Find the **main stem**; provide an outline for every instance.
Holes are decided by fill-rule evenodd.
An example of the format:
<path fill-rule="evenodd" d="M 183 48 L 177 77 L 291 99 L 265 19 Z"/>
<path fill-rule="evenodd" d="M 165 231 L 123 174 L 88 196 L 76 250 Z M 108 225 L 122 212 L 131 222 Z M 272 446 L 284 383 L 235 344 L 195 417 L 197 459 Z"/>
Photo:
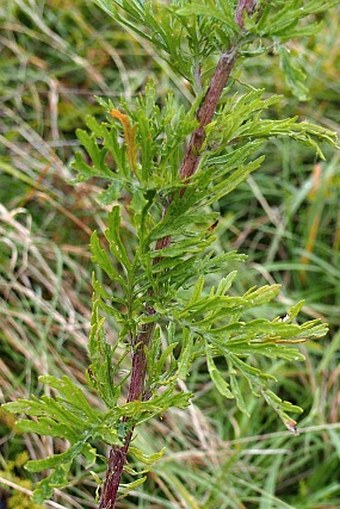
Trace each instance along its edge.
<path fill-rule="evenodd" d="M 227 83 L 236 58 L 238 48 L 236 44 L 222 54 L 219 60 L 207 91 L 197 113 L 198 126 L 191 135 L 179 173 L 184 183 L 197 171 L 201 156 L 201 150 L 206 137 L 205 128 L 212 120 L 223 91 Z M 142 331 L 134 339 L 131 374 L 127 402 L 138 400 L 145 400 L 148 396 L 145 392 L 145 381 L 147 373 L 147 363 L 146 352 L 151 342 L 154 329 L 154 323 L 144 324 Z M 116 505 L 118 489 L 123 472 L 129 447 L 134 431 L 134 426 L 132 426 L 124 439 L 123 446 L 113 446 L 110 450 L 107 469 L 100 500 L 99 509 L 115 509 Z M 245 10 L 251 15 L 255 7 L 257 0 L 239 0 L 236 11 L 235 18 L 236 23 L 243 29 L 243 14 Z M 172 240 L 170 235 L 156 241 L 155 249 L 160 250 L 170 245 Z M 145 313 L 150 316 L 156 312 L 152 307 L 148 306 Z"/>

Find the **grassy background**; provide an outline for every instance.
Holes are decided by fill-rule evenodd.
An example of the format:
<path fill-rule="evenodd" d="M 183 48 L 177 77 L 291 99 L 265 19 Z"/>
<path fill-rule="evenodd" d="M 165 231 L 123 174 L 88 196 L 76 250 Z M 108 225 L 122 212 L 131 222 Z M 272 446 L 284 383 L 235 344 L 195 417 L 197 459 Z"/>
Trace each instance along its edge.
<path fill-rule="evenodd" d="M 91 301 L 91 264 L 87 247 L 91 230 L 104 228 L 105 208 L 96 202 L 97 183 L 71 185 L 70 162 L 77 146 L 74 129 L 84 126 L 86 114 L 103 115 L 93 95 L 129 99 L 142 90 L 148 78 L 155 78 L 160 97 L 171 87 L 184 103 L 192 97 L 186 83 L 177 79 L 163 61 L 154 55 L 153 49 L 116 25 L 88 1 L 81 0 L 14 0 L 0 3 L 0 118 L 0 402 L 42 392 L 36 378 L 42 373 L 67 374 L 84 383 L 87 360 L 86 349 Z M 268 281 L 282 282 L 283 288 L 275 310 L 283 313 L 288 304 L 305 298 L 304 316 L 324 318 L 330 325 L 330 334 L 321 342 L 302 346 L 307 363 L 273 363 L 269 369 L 278 377 L 277 392 L 305 409 L 299 423 L 300 435 L 292 436 L 262 403 L 249 394 L 247 404 L 252 413 L 251 420 L 241 414 L 213 389 L 203 365 L 196 365 L 187 389 L 195 389 L 196 397 L 188 411 L 169 411 L 164 418 L 142 429 L 137 442 L 152 453 L 167 445 L 167 455 L 158 463 L 145 484 L 119 505 L 123 508 L 177 509 L 258 508 L 337 509 L 340 505 L 339 369 L 340 319 L 340 170 L 336 153 L 327 153 L 327 161 L 320 163 L 309 150 L 285 140 L 268 143 L 265 165 L 246 183 L 218 205 L 222 214 L 217 248 L 236 249 L 249 255 L 247 265 L 240 267 L 239 290 Z M 286 95 L 276 112 L 277 116 L 298 114 L 335 130 L 338 124 L 339 68 L 337 17 L 332 12 L 319 35 L 292 48 L 303 58 L 311 99 L 301 104 L 286 89 L 275 55 L 250 60 L 235 77 L 242 82 Z M 40 459 L 64 444 L 32 435 L 16 435 L 12 418 L 2 412 L 0 416 L 0 509 L 36 509 L 27 496 L 35 480 L 22 468 L 26 455 Z M 65 508 L 94 508 L 95 479 L 78 464 L 69 490 L 56 495 L 55 501 Z"/>

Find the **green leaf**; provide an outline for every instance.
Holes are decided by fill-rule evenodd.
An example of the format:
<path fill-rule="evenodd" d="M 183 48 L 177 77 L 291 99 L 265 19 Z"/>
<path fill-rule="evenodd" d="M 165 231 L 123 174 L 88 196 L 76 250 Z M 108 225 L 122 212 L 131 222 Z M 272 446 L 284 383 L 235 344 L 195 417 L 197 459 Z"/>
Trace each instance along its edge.
<path fill-rule="evenodd" d="M 200 298 L 201 294 L 203 290 L 205 280 L 203 276 L 201 275 L 198 279 L 194 287 L 193 288 L 191 297 L 188 303 L 188 306 L 194 305 Z"/>
<path fill-rule="evenodd" d="M 221 182 L 215 185 L 213 185 L 210 191 L 211 193 L 208 199 L 204 200 L 206 205 L 210 205 L 214 202 L 217 201 L 231 192 L 244 181 L 248 178 L 251 173 L 259 168 L 262 164 L 266 156 L 262 156 L 248 164 L 239 168 L 232 173 L 228 178 Z"/>
<path fill-rule="evenodd" d="M 121 487 L 125 497 L 130 491 L 134 490 L 142 485 L 147 479 L 147 478 L 148 477 L 144 476 L 132 482 L 127 484 L 121 484 Z"/>
<path fill-rule="evenodd" d="M 108 217 L 108 228 L 105 232 L 105 236 L 109 243 L 111 252 L 121 263 L 125 268 L 128 272 L 131 268 L 131 263 L 129 259 L 124 245 L 121 239 L 120 232 L 120 208 L 118 205 L 113 207 Z"/>
<path fill-rule="evenodd" d="M 16 430 L 23 432 L 29 432 L 52 437 L 59 437 L 64 438 L 72 442 L 76 442 L 79 436 L 72 428 L 63 423 L 58 423 L 52 419 L 47 417 L 40 417 L 38 421 L 36 421 L 25 419 L 20 419 L 16 424 Z"/>
<path fill-rule="evenodd" d="M 262 391 L 263 396 L 267 403 L 273 408 L 289 431 L 290 431 L 294 434 L 298 434 L 296 425 L 296 421 L 289 416 L 287 412 L 292 413 L 297 413 L 299 414 L 303 412 L 301 408 L 288 402 L 283 400 L 270 390 L 268 389 Z"/>
<path fill-rule="evenodd" d="M 90 422 L 95 423 L 100 422 L 101 418 L 98 412 L 92 408 L 83 392 L 69 377 L 65 376 L 59 379 L 50 375 L 39 376 L 39 381 L 44 384 L 48 385 L 56 390 L 64 397 L 66 402 L 72 407 L 80 411 L 82 416 Z"/>
<path fill-rule="evenodd" d="M 39 504 L 43 504 L 44 501 L 50 499 L 52 496 L 55 488 L 61 488 L 67 486 L 68 482 L 67 477 L 69 471 L 70 465 L 64 464 L 57 467 L 50 475 L 39 482 L 36 488 L 33 492 L 32 498 L 32 502 Z"/>
<path fill-rule="evenodd" d="M 302 309 L 304 305 L 304 300 L 301 300 L 290 308 L 287 313 L 287 317 L 288 317 L 290 322 L 291 322 L 295 319 Z"/>
<path fill-rule="evenodd" d="M 118 398 L 120 394 L 122 380 L 120 384 L 116 385 L 112 383 L 113 378 L 115 371 L 113 368 L 113 355 L 118 343 L 114 346 L 109 345 L 105 339 L 104 325 L 105 319 L 99 315 L 99 304 L 97 299 L 93 301 L 93 306 L 91 320 L 91 328 L 89 340 L 89 355 L 92 363 L 88 369 L 88 379 L 91 384 L 97 391 L 109 408 L 115 407 Z M 124 357 L 124 354 L 114 368 L 118 370 L 120 363 Z"/>
<path fill-rule="evenodd" d="M 110 178 L 112 176 L 112 172 L 109 167 L 105 163 L 105 158 L 107 151 L 105 148 L 100 149 L 97 144 L 95 137 L 90 135 L 85 131 L 78 128 L 76 132 L 77 137 L 88 153 L 92 160 L 93 166 L 95 169 L 96 175 L 106 178 Z M 77 164 L 79 161 L 77 158 Z"/>
<path fill-rule="evenodd" d="M 123 188 L 123 181 L 118 179 L 111 179 L 110 178 L 111 182 L 107 188 L 100 194 L 99 199 L 104 205 L 112 205 L 112 203 L 118 199 L 120 195 Z"/>
<path fill-rule="evenodd" d="M 1 406 L 5 411 L 16 414 L 22 413 L 36 409 L 40 411 L 42 406 L 40 402 L 32 400 L 20 399 L 20 398 L 14 402 L 10 402 L 2 404 Z"/>
<path fill-rule="evenodd" d="M 216 295 L 225 295 L 226 293 L 230 288 L 237 275 L 237 271 L 233 271 L 226 277 L 221 279 L 216 290 Z"/>
<path fill-rule="evenodd" d="M 228 28 L 235 34 L 239 32 L 239 28 L 234 19 L 234 15 L 233 11 L 229 7 L 229 12 L 225 9 L 220 9 L 216 6 L 216 2 L 200 3 L 196 2 L 192 4 L 183 7 L 176 11 L 179 16 L 187 17 L 192 16 L 204 16 L 215 19 L 219 21 Z"/>
<path fill-rule="evenodd" d="M 277 284 L 271 285 L 265 285 L 257 289 L 251 289 L 246 292 L 242 297 L 247 300 L 249 306 L 254 307 L 262 305 L 270 302 L 280 294 L 281 285 Z"/>
<path fill-rule="evenodd" d="M 210 349 L 210 346 L 206 341 L 205 348 L 208 370 L 211 378 L 215 386 L 220 393 L 225 397 L 231 399 L 235 397 L 228 384 L 217 368 L 214 362 Z"/>
<path fill-rule="evenodd" d="M 231 363 L 229 363 L 230 377 L 230 385 L 231 391 L 236 400 L 237 408 L 238 406 L 239 410 L 249 417 L 250 417 L 250 414 L 246 406 L 242 390 L 241 390 L 236 377 L 234 368 L 233 368 Z"/>
<path fill-rule="evenodd" d="M 148 455 L 144 453 L 138 448 L 130 446 L 129 449 L 129 453 L 133 455 L 137 460 L 149 466 L 151 466 L 165 455 L 166 448 L 164 448 L 160 451 L 156 453 Z"/>
<path fill-rule="evenodd" d="M 189 328 L 184 328 L 182 336 L 182 343 L 181 352 L 178 361 L 178 378 L 185 380 L 187 377 L 190 370 L 191 364 L 191 359 L 193 355 L 194 346 L 193 339 L 193 335 Z"/>
<path fill-rule="evenodd" d="M 53 468 L 54 468 L 62 464 L 67 464 L 73 461 L 77 457 L 81 450 L 83 444 L 77 444 L 65 452 L 60 454 L 53 455 L 41 460 L 29 460 L 24 468 L 30 472 L 39 472 Z"/>
<path fill-rule="evenodd" d="M 124 282 L 122 278 L 113 266 L 113 262 L 112 261 L 105 250 L 100 246 L 100 242 L 96 231 L 94 231 L 91 236 L 90 245 L 91 252 L 92 254 L 92 258 L 93 262 L 97 263 L 100 268 L 108 275 L 111 280 L 118 281 L 123 287 L 125 286 Z"/>

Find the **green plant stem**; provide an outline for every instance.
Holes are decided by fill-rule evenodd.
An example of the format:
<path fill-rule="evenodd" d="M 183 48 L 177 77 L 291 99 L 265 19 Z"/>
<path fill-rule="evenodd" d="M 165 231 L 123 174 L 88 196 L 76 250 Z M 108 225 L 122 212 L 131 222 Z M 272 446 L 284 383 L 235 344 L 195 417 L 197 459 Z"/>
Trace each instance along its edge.
<path fill-rule="evenodd" d="M 238 48 L 236 43 L 227 51 L 222 53 L 218 62 L 207 91 L 197 113 L 198 126 L 191 135 L 179 173 L 183 182 L 189 179 L 197 170 L 200 160 L 202 147 L 206 137 L 205 128 L 212 120 L 223 91 L 226 85 L 235 62 Z M 147 323 L 138 335 L 133 343 L 133 350 L 131 374 L 127 402 L 149 398 L 145 392 L 145 381 L 147 373 L 147 363 L 146 352 L 152 340 L 154 328 L 154 323 Z M 102 491 L 99 509 L 115 509 L 116 505 L 118 489 L 123 472 L 129 447 L 134 431 L 133 425 L 125 436 L 123 445 L 119 447 L 112 447 L 109 454 L 108 465 Z M 253 12 L 257 0 L 239 0 L 236 11 L 235 21 L 243 30 L 243 13 L 245 9 L 249 14 Z M 172 240 L 170 235 L 156 241 L 155 249 L 160 250 L 170 245 Z M 149 305 L 146 309 L 146 314 L 150 316 L 156 312 Z M 183 187 L 181 194 L 185 193 Z M 155 259 L 155 264 L 159 260 Z"/>

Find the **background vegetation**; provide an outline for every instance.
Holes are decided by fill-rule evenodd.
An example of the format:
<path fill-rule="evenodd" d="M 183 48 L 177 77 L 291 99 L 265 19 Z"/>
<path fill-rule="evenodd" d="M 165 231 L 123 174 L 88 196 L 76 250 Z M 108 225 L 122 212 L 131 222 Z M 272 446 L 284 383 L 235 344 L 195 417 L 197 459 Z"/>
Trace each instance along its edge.
<path fill-rule="evenodd" d="M 153 54 L 153 49 L 109 20 L 98 8 L 83 0 L 14 0 L 0 5 L 0 102 L 0 351 L 1 403 L 42 391 L 37 381 L 38 374 L 69 375 L 84 382 L 91 301 L 91 264 L 88 247 L 91 230 L 103 230 L 104 206 L 96 201 L 98 190 L 96 181 L 72 186 L 70 165 L 77 143 L 74 129 L 84 126 L 86 114 L 104 115 L 93 95 L 127 100 L 142 90 L 148 78 L 154 77 L 160 97 L 171 87 L 184 103 L 191 97 L 188 83 L 175 79 L 170 68 Z M 151 453 L 166 445 L 168 451 L 149 475 L 147 483 L 120 504 L 123 508 L 158 509 L 275 508 L 334 509 L 340 506 L 340 486 L 337 473 L 340 453 L 339 392 L 340 253 L 340 171 L 337 155 L 329 151 L 326 163 L 319 163 L 310 150 L 287 140 L 268 144 L 265 166 L 219 205 L 222 217 L 218 230 L 221 249 L 236 249 L 250 256 L 245 267 L 240 266 L 239 292 L 264 281 L 283 283 L 282 294 L 275 305 L 283 315 L 288 305 L 305 298 L 304 316 L 324 318 L 331 326 L 327 339 L 302 347 L 307 363 L 273 364 L 268 368 L 282 381 L 277 393 L 304 408 L 297 437 L 284 430 L 274 414 L 250 394 L 248 403 L 253 409 L 251 420 L 237 411 L 232 403 L 225 401 L 213 387 L 203 366 L 198 364 L 187 389 L 195 387 L 196 397 L 187 411 L 173 410 L 141 431 L 138 441 Z M 301 58 L 310 100 L 298 101 L 284 82 L 276 55 L 251 59 L 234 79 L 286 95 L 276 116 L 297 114 L 334 130 L 338 124 L 338 21 L 333 14 L 324 20 L 318 35 L 290 48 Z M 51 439 L 17 435 L 11 415 L 0 413 L 0 507 L 37 509 L 27 496 L 35 479 L 22 469 L 26 454 L 33 458 L 45 457 L 52 448 Z M 59 493 L 55 507 L 87 508 L 96 507 L 93 501 L 97 472 L 84 472 L 78 464 L 69 492 Z"/>

